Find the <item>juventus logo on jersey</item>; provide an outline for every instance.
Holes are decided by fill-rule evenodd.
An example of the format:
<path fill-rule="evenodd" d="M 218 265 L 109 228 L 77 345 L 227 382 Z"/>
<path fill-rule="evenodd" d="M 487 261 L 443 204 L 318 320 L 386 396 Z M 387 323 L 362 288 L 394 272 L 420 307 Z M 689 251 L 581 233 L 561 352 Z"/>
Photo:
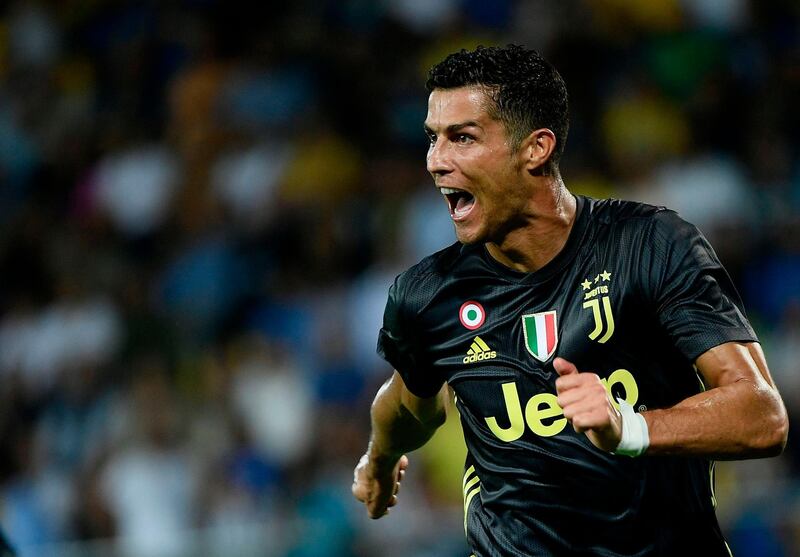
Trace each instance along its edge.
<path fill-rule="evenodd" d="M 588 335 L 591 340 L 604 344 L 614 335 L 615 323 L 610 301 L 609 289 L 612 274 L 605 270 L 592 280 L 586 279 L 581 283 L 584 293 L 584 302 L 582 308 L 591 309 L 594 322 L 594 328 Z"/>

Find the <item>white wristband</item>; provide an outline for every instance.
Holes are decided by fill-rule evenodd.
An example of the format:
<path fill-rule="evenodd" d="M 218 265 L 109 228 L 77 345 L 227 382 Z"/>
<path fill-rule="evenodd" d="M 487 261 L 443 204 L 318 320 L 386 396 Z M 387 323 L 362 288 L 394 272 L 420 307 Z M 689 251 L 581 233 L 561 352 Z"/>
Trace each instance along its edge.
<path fill-rule="evenodd" d="M 615 454 L 633 457 L 637 457 L 644 453 L 649 446 L 649 435 L 647 423 L 644 417 L 640 414 L 635 413 L 633 407 L 624 400 L 618 399 L 618 402 L 622 420 L 622 427 L 621 438 L 618 446 L 614 451 Z"/>

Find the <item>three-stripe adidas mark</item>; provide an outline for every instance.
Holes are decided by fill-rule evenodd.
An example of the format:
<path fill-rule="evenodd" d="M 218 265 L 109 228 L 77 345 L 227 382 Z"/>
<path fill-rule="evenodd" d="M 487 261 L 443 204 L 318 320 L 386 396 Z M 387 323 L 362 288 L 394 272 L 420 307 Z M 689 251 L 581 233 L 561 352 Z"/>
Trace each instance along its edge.
<path fill-rule="evenodd" d="M 493 359 L 497 357 L 496 351 L 491 350 L 489 346 L 478 336 L 476 336 L 473 341 L 471 346 L 463 360 L 464 364 L 473 363 L 489 359 Z"/>
<path fill-rule="evenodd" d="M 475 472 L 475 466 L 470 466 L 465 472 L 462 484 L 463 495 L 464 499 L 464 525 L 465 533 L 467 532 L 468 516 L 469 507 L 472 500 L 481 490 L 480 479 Z"/>

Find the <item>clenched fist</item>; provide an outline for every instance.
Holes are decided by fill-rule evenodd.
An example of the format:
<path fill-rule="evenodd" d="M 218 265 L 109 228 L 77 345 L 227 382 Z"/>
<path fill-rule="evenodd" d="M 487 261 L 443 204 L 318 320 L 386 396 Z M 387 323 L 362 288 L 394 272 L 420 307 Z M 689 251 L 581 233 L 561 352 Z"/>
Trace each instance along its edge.
<path fill-rule="evenodd" d="M 579 372 L 575 365 L 562 358 L 557 358 L 552 362 L 559 377 L 556 381 L 557 399 L 565 417 L 573 426 L 576 432 L 584 433 L 595 446 L 607 452 L 613 452 L 619 445 L 622 433 L 622 416 L 612 402 L 610 395 L 598 376 L 593 373 Z"/>

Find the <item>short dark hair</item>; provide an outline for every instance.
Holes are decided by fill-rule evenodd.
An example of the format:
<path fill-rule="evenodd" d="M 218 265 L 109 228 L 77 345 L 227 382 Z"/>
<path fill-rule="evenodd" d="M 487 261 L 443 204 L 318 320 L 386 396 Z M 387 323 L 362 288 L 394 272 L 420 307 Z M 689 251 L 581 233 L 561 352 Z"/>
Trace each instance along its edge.
<path fill-rule="evenodd" d="M 549 128 L 556 136 L 556 146 L 549 162 L 555 169 L 564 150 L 569 126 L 568 97 L 565 83 L 557 70 L 536 51 L 516 45 L 509 45 L 505 47 L 478 47 L 472 51 L 463 50 L 449 55 L 441 62 L 432 67 L 425 86 L 430 93 L 435 89 L 452 89 L 467 86 L 484 87 L 493 105 L 488 107 L 489 115 L 504 124 L 515 147 L 535 129 Z"/>

